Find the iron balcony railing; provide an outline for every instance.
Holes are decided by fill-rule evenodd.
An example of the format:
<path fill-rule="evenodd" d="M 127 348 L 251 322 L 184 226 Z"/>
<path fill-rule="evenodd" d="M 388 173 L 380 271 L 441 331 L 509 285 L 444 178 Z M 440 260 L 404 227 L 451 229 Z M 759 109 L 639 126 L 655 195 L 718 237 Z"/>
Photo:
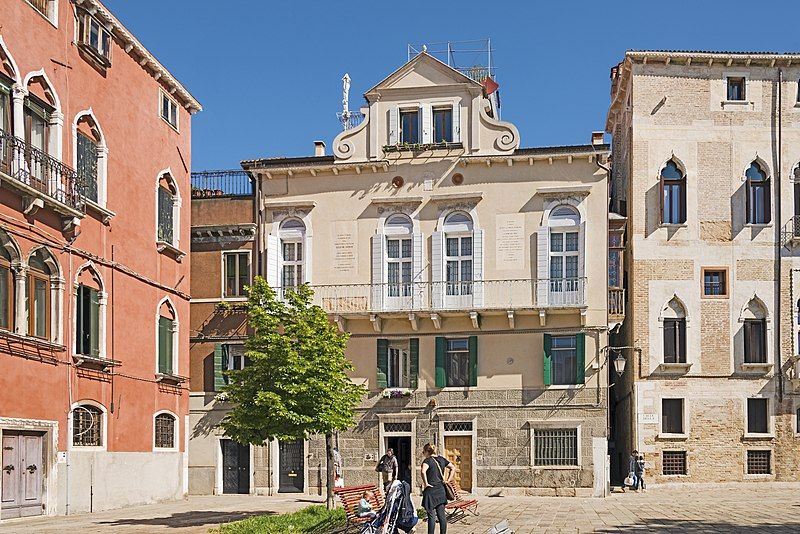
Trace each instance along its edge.
<path fill-rule="evenodd" d="M 83 182 L 75 170 L 21 139 L 0 129 L 0 171 L 14 180 L 75 210 L 84 211 L 84 202 L 81 194 Z"/>
<path fill-rule="evenodd" d="M 625 315 L 625 290 L 621 288 L 608 287 L 608 314 L 611 316 L 615 316 L 619 317 Z"/>
<path fill-rule="evenodd" d="M 363 121 L 365 117 L 364 113 L 357 111 L 346 112 L 348 113 L 338 112 L 337 117 L 342 124 L 344 130 L 352 129 L 360 125 Z"/>
<path fill-rule="evenodd" d="M 253 191 L 252 183 L 249 174 L 242 170 L 215 170 L 207 171 L 195 172 L 191 174 L 192 198 L 200 198 L 230 196 L 247 196 L 252 195 Z"/>
<path fill-rule="evenodd" d="M 789 221 L 781 228 L 781 239 L 783 246 L 787 247 L 791 244 L 795 244 L 800 242 L 800 216 L 795 215 L 789 219 Z"/>
<path fill-rule="evenodd" d="M 327 312 L 333 314 L 404 312 L 425 312 L 471 310 L 504 310 L 581 307 L 586 305 L 585 290 L 586 278 L 540 280 L 526 279 L 443 282 L 416 282 L 392 284 L 313 285 L 309 287 L 314 291 L 314 302 Z M 278 294 L 281 299 L 290 288 L 277 288 Z"/>

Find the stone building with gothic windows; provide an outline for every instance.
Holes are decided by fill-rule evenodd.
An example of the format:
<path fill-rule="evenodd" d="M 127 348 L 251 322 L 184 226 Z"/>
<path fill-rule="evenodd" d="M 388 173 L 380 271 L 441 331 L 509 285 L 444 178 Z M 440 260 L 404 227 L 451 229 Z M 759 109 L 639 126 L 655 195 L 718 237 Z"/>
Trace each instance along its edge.
<path fill-rule="evenodd" d="M 303 282 L 312 286 L 317 302 L 350 338 L 346 353 L 356 366 L 351 378 L 367 386 L 369 393 L 358 410 L 357 426 L 337 436 L 346 485 L 376 482 L 375 463 L 388 447 L 399 455 L 400 476 L 418 488 L 422 444 L 435 442 L 458 467 L 457 481 L 464 490 L 481 493 L 603 494 L 606 483 L 607 425 L 607 280 L 607 146 L 595 135 L 592 144 L 521 149 L 518 129 L 500 119 L 494 85 L 470 77 L 423 52 L 366 92 L 362 119 L 335 138 L 331 156 L 318 141 L 314 157 L 252 159 L 241 164 L 254 179 L 257 214 L 253 269 L 281 293 Z M 256 474 L 252 492 L 315 492 L 323 479 L 325 456 L 321 438 L 304 443 L 271 443 L 250 452 Z M 225 407 L 208 395 L 205 422 L 219 419 Z M 231 461 L 248 456 L 247 452 L 231 451 Z M 196 491 L 214 491 L 210 481 Z"/>

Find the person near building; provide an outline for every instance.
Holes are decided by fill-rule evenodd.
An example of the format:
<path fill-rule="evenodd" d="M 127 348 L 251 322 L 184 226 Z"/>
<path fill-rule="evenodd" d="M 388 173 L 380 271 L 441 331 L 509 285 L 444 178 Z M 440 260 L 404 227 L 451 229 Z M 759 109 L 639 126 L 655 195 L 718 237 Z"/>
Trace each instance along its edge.
<path fill-rule="evenodd" d="M 638 461 L 638 450 L 633 450 L 629 458 L 628 478 L 626 481 L 630 488 L 636 491 L 638 483 L 637 484 L 636 473 Z"/>
<path fill-rule="evenodd" d="M 358 517 L 363 518 L 369 518 L 370 520 L 375 518 L 377 514 L 372 508 L 371 501 L 375 498 L 374 494 L 371 490 L 367 490 L 363 492 L 363 493 L 359 502 L 357 511 Z"/>
<path fill-rule="evenodd" d="M 445 458 L 437 455 L 437 451 L 434 445 L 427 443 L 423 448 L 424 459 L 421 466 L 421 476 L 423 484 L 423 493 L 422 506 L 427 511 L 428 534 L 435 534 L 435 527 L 437 520 L 440 526 L 440 534 L 446 534 L 447 528 L 447 520 L 445 509 L 447 502 L 447 495 L 445 489 L 445 483 L 452 482 L 455 476 L 455 466 Z"/>
<path fill-rule="evenodd" d="M 637 459 L 635 467 L 635 474 L 636 490 L 640 489 L 644 491 L 646 487 L 644 479 L 645 463 L 643 455 L 644 454 L 640 454 Z"/>
<path fill-rule="evenodd" d="M 399 464 L 392 448 L 388 448 L 385 455 L 382 456 L 377 464 L 376 469 L 381 475 L 384 488 L 384 492 L 387 492 L 390 484 L 398 478 Z"/>

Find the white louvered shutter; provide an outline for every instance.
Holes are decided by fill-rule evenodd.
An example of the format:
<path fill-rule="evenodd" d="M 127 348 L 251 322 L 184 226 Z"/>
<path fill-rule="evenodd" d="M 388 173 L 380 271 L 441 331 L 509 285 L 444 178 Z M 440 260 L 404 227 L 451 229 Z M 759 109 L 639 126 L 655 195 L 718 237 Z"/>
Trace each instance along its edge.
<path fill-rule="evenodd" d="M 431 289 L 432 295 L 432 304 L 435 309 L 442 309 L 444 302 L 444 259 L 443 255 L 444 251 L 444 236 L 443 232 L 434 232 L 431 238 L 432 242 L 431 253 L 431 277 L 432 285 Z"/>
<path fill-rule="evenodd" d="M 584 303 L 586 299 L 586 283 L 584 282 L 585 272 L 585 257 L 586 259 L 585 246 L 586 222 L 582 222 L 580 225 L 578 239 L 578 278 L 577 289 L 581 298 L 579 302 Z"/>
<path fill-rule="evenodd" d="M 273 288 L 277 288 L 280 286 L 279 275 L 279 240 L 277 236 L 267 235 L 267 267 L 266 271 L 268 284 Z"/>
<path fill-rule="evenodd" d="M 475 307 L 482 307 L 484 300 L 484 278 L 483 274 L 484 270 L 484 241 L 483 237 L 484 233 L 483 229 L 473 230 L 473 302 Z"/>
<path fill-rule="evenodd" d="M 460 135 L 461 131 L 460 116 L 460 103 L 456 102 L 453 106 L 452 113 L 452 141 L 455 143 L 461 142 L 461 138 Z"/>
<path fill-rule="evenodd" d="M 420 109 L 421 123 L 421 143 L 426 144 L 433 142 L 432 129 L 433 131 L 432 118 L 432 108 L 431 104 L 423 104 Z"/>
<path fill-rule="evenodd" d="M 549 289 L 549 251 L 550 247 L 549 230 L 548 226 L 542 226 L 538 228 L 537 237 L 537 306 L 546 306 L 548 303 Z"/>
<path fill-rule="evenodd" d="M 389 110 L 389 128 L 388 145 L 394 145 L 399 143 L 399 109 L 396 107 L 391 107 Z"/>
<path fill-rule="evenodd" d="M 412 281 L 413 309 L 420 309 L 423 303 L 427 303 L 425 299 L 425 282 L 427 278 L 424 269 L 423 234 L 414 231 L 412 244 L 413 262 L 412 266 L 413 270 L 412 275 Z"/>
<path fill-rule="evenodd" d="M 375 311 L 379 311 L 383 309 L 383 301 L 385 276 L 384 272 L 385 266 L 385 236 L 381 234 L 377 234 L 372 237 L 372 305 L 370 309 Z"/>

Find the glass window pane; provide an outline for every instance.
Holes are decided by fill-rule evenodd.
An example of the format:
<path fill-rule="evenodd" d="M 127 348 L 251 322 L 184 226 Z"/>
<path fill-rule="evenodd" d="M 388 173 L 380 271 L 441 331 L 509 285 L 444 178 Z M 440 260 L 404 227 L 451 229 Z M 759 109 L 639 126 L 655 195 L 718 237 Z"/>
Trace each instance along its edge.
<path fill-rule="evenodd" d="M 472 281 L 472 260 L 462 260 L 461 263 L 461 281 Z"/>
<path fill-rule="evenodd" d="M 388 274 L 387 278 L 389 284 L 395 284 L 399 282 L 399 263 L 389 263 L 387 267 L 388 267 Z"/>
<path fill-rule="evenodd" d="M 459 350 L 464 351 L 468 351 L 468 339 L 464 338 L 459 338 L 455 339 L 447 339 L 447 351 L 454 351 Z"/>
<path fill-rule="evenodd" d="M 556 279 L 563 278 L 563 258 L 558 256 L 551 256 L 550 265 L 550 279 Z"/>
<path fill-rule="evenodd" d="M 458 281 L 458 261 L 448 261 L 446 265 L 446 280 L 449 282 Z"/>
<path fill-rule="evenodd" d="M 565 259 L 565 278 L 574 279 L 578 277 L 578 256 L 566 256 Z"/>
<path fill-rule="evenodd" d="M 287 242 L 283 242 L 283 261 L 295 261 L 295 243 Z"/>
<path fill-rule="evenodd" d="M 390 239 L 387 243 L 387 254 L 388 258 L 395 259 L 399 258 L 399 246 L 400 248 L 399 240 L 394 239 Z"/>
<path fill-rule="evenodd" d="M 472 256 L 472 237 L 462 237 L 461 240 L 461 256 Z"/>
<path fill-rule="evenodd" d="M 410 262 L 404 262 L 402 265 L 402 282 L 406 283 L 410 283 L 412 278 L 411 273 L 411 267 L 412 267 Z"/>
<path fill-rule="evenodd" d="M 40 279 L 35 279 L 34 286 L 34 304 L 33 308 L 34 316 L 34 335 L 43 338 L 47 337 L 47 327 L 46 323 L 47 317 L 47 289 L 48 283 Z"/>
<path fill-rule="evenodd" d="M 446 238 L 446 252 L 447 256 L 455 257 L 459 255 L 459 244 L 457 238 Z"/>
<path fill-rule="evenodd" d="M 563 233 L 551 233 L 550 240 L 550 252 L 563 252 L 563 243 L 564 237 Z"/>
<path fill-rule="evenodd" d="M 10 273 L 9 269 L 3 266 L 0 266 L 0 328 L 9 329 L 11 325 L 10 321 L 12 310 L 10 295 L 9 293 L 11 285 L 10 280 Z"/>
<path fill-rule="evenodd" d="M 566 234 L 566 245 L 565 249 L 569 252 L 573 252 L 578 251 L 578 232 L 571 232 Z"/>
<path fill-rule="evenodd" d="M 402 240 L 402 257 L 406 258 L 410 258 L 412 255 L 412 241 L 409 239 L 406 239 Z"/>

